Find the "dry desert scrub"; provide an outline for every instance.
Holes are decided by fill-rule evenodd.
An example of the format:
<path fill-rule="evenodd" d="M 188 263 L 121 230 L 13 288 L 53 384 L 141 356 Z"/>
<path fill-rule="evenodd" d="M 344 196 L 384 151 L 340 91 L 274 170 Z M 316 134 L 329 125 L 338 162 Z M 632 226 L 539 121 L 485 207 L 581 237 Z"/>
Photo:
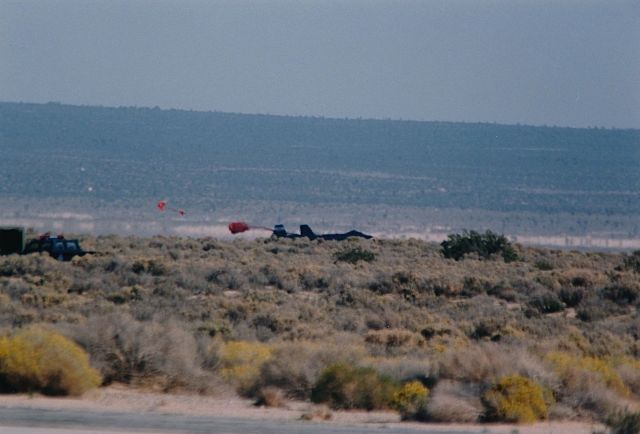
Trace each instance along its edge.
<path fill-rule="evenodd" d="M 277 402 L 279 398 L 309 400 L 327 368 L 341 364 L 369 379 L 387 378 L 386 392 L 365 391 L 358 380 L 344 381 L 361 392 L 333 406 L 389 407 L 398 386 L 417 380 L 430 389 L 423 418 L 442 421 L 471 421 L 485 418 L 494 408 L 480 403 L 483 396 L 506 377 L 522 376 L 553 392 L 558 404 L 547 403 L 548 417 L 594 417 L 600 420 L 630 404 L 637 405 L 639 392 L 640 322 L 640 289 L 635 254 L 571 252 L 515 246 L 517 261 L 497 255 L 466 254 L 457 260 L 444 258 L 439 245 L 415 240 L 349 240 L 344 242 L 274 239 L 222 241 L 208 238 L 83 236 L 82 243 L 102 254 L 80 257 L 63 264 L 44 255 L 0 256 L 0 328 L 8 336 L 39 323 L 74 340 L 87 352 L 106 383 L 117 382 L 169 391 L 180 390 L 212 394 L 229 387 L 253 398 Z"/>
<path fill-rule="evenodd" d="M 86 391 L 100 385 L 101 381 L 100 374 L 90 366 L 88 354 L 79 346 L 65 337 L 55 332 L 37 327 L 31 327 L 20 331 L 11 336 L 0 337 L 0 392 L 6 393 L 17 392 L 39 392 L 50 395 L 80 395 Z"/>
<path fill-rule="evenodd" d="M 458 422 L 463 422 L 470 423 L 477 422 L 483 413 L 484 409 L 480 398 L 479 387 L 471 383 L 465 383 L 447 380 L 441 380 L 432 391 L 426 410 L 428 420 L 436 422 L 443 422 L 447 423 Z"/>
<path fill-rule="evenodd" d="M 620 377 L 631 393 L 637 397 L 640 397 L 640 360 L 628 357 L 623 357 L 621 358 L 611 360 L 612 365 Z"/>
<path fill-rule="evenodd" d="M 364 360 L 366 356 L 364 345 L 360 344 L 347 336 L 338 336 L 333 339 L 322 342 L 310 341 L 284 342 L 276 344 L 271 347 L 271 357 L 261 364 L 260 371 L 248 392 L 251 396 L 265 388 L 275 387 L 282 391 L 288 399 L 308 400 L 311 398 L 312 390 L 323 370 L 328 366 L 338 363 L 357 364 Z"/>
<path fill-rule="evenodd" d="M 625 411 L 623 412 L 619 412 L 609 417 L 607 423 L 610 429 L 610 434 L 640 434 L 640 412 L 631 412 Z"/>
<path fill-rule="evenodd" d="M 93 363 L 101 372 L 106 384 L 117 382 L 139 386 L 148 386 L 166 391 L 175 390 L 189 390 L 204 392 L 214 383 L 213 374 L 205 368 L 217 367 L 217 353 L 211 346 L 203 343 L 199 344 L 192 333 L 186 332 L 176 321 L 163 321 L 159 318 L 139 322 L 123 312 L 115 314 L 92 316 L 85 322 L 67 327 L 68 333 L 90 353 Z"/>

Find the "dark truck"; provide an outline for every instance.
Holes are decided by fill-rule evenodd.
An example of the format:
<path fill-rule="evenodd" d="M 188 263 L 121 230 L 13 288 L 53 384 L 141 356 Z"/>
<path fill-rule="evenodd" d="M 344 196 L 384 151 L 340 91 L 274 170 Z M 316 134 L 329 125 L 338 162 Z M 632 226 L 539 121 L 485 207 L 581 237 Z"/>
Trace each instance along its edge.
<path fill-rule="evenodd" d="M 66 239 L 62 235 L 54 236 L 47 234 L 42 235 L 25 243 L 25 236 L 24 229 L 20 227 L 2 227 L 0 230 L 0 255 L 17 254 L 25 254 L 46 252 L 53 258 L 63 261 L 69 261 L 75 256 L 81 256 L 94 252 L 89 252 L 82 249 L 77 239 Z"/>

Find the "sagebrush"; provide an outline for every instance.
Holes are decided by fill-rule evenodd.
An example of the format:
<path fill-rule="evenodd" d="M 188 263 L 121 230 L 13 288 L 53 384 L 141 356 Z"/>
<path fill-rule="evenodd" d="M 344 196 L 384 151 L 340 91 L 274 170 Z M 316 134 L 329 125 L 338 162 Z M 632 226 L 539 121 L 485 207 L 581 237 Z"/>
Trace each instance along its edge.
<path fill-rule="evenodd" d="M 216 394 L 235 390 L 245 396 L 277 404 L 281 398 L 309 400 L 324 371 L 335 364 L 345 364 L 355 370 L 368 368 L 367 378 L 388 378 L 368 392 L 356 381 L 348 382 L 370 401 L 352 397 L 343 406 L 394 408 L 393 397 L 402 385 L 417 381 L 429 389 L 426 405 L 414 418 L 452 422 L 481 420 L 487 411 L 482 402 L 485 393 L 506 377 L 517 375 L 530 379 L 544 389 L 549 417 L 593 418 L 603 421 L 640 399 L 640 315 L 640 285 L 634 265 L 635 254 L 560 251 L 511 245 L 519 260 L 508 262 L 502 253 L 466 252 L 455 261 L 445 258 L 440 245 L 416 240 L 349 240 L 345 242 L 274 239 L 224 241 L 210 238 L 86 236 L 80 238 L 85 248 L 102 253 L 63 263 L 44 255 L 0 256 L 0 327 L 7 337 L 34 325 L 58 332 L 81 345 L 106 384 L 119 383 L 159 390 Z M 352 261 L 338 260 L 340 253 L 359 252 Z M 557 403 L 546 400 L 549 393 Z"/>

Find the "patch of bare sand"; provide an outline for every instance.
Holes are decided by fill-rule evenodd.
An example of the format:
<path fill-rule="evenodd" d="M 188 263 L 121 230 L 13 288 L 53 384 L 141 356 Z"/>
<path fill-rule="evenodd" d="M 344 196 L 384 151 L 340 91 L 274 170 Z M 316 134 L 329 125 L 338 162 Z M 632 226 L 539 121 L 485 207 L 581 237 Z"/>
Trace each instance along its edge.
<path fill-rule="evenodd" d="M 252 419 L 287 420 L 299 420 L 308 417 L 316 421 L 322 420 L 322 415 L 330 413 L 321 406 L 303 402 L 287 402 L 286 406 L 281 408 L 256 407 L 250 400 L 242 399 L 230 394 L 226 396 L 205 396 L 182 394 L 167 394 L 134 389 L 118 385 L 111 386 L 90 391 L 81 397 L 48 397 L 40 395 L 0 395 L 0 407 L 10 408 L 14 407 L 46 409 L 50 410 L 63 409 L 132 413 L 151 412 L 199 416 L 213 416 Z M 531 425 L 484 424 L 480 425 L 456 424 L 428 424 L 401 422 L 397 413 L 377 411 L 332 411 L 330 419 L 322 422 L 344 425 L 349 424 L 382 424 L 392 432 L 394 427 L 437 430 L 441 432 L 472 430 L 480 434 L 591 434 L 595 431 L 604 428 L 598 424 L 582 422 L 548 422 Z"/>

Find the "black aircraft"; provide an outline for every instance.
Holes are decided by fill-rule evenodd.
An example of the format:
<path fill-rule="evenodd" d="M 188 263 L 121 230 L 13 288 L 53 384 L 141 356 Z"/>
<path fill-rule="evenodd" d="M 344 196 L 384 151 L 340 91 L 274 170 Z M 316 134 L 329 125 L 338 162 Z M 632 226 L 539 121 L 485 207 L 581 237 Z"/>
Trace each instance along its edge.
<path fill-rule="evenodd" d="M 373 236 L 354 230 L 345 233 L 327 234 L 317 234 L 306 224 L 300 226 L 300 234 L 292 233 L 287 232 L 283 224 L 278 224 L 274 226 L 273 233 L 274 236 L 280 238 L 290 238 L 292 239 L 305 237 L 311 240 L 319 239 L 328 240 L 336 240 L 341 241 L 353 237 L 357 237 L 367 239 L 371 239 Z"/>

